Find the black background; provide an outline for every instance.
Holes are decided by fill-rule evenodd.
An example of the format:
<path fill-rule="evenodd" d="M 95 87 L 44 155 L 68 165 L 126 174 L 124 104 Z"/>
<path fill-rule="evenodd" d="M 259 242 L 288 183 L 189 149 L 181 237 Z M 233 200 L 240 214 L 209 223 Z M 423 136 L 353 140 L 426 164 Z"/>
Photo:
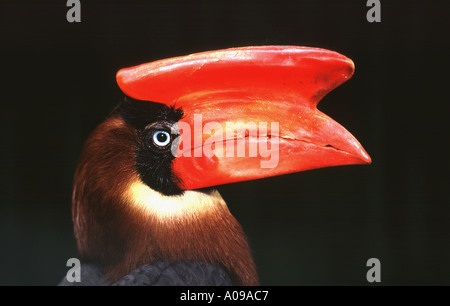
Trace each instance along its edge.
<path fill-rule="evenodd" d="M 73 174 L 82 146 L 88 135 L 109 113 L 123 95 L 115 83 L 115 74 L 119 69 L 164 58 L 223 48 L 256 45 L 300 45 L 330 49 L 346 55 L 355 62 L 356 70 L 352 79 L 325 97 L 318 108 L 347 128 L 362 144 L 373 159 L 373 165 L 336 167 L 223 186 L 219 190 L 247 234 L 263 285 L 366 285 L 366 261 L 373 257 L 381 260 L 382 285 L 450 284 L 450 221 L 448 139 L 449 36 L 450 27 L 447 21 L 450 9 L 446 1 L 382 1 L 381 23 L 368 23 L 366 1 L 225 1 L 221 3 L 214 1 L 81 1 L 81 23 L 67 23 L 65 1 L 2 1 L 0 8 L 1 141 L 0 146 L 0 285 L 54 285 L 66 274 L 66 260 L 77 255 L 71 220 L 71 193 Z"/>

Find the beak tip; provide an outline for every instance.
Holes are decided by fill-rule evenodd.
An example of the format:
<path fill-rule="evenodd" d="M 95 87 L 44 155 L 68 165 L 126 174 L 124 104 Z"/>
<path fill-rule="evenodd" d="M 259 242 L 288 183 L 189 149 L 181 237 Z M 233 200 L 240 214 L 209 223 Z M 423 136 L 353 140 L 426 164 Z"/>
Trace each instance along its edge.
<path fill-rule="evenodd" d="M 363 165 L 364 164 L 370 164 L 372 163 L 372 159 L 371 158 L 368 154 L 364 149 L 363 150 L 362 148 L 360 153 L 361 153 L 359 157 L 361 160 Z"/>

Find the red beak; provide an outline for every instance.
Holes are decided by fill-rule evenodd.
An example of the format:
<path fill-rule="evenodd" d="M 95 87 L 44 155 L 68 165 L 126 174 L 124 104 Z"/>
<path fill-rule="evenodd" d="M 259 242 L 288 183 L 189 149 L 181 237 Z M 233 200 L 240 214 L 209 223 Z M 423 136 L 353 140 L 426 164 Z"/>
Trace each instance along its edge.
<path fill-rule="evenodd" d="M 352 76 L 354 69 L 354 62 L 339 53 L 321 49 L 290 46 L 266 46 L 229 49 L 202 53 L 159 61 L 121 70 L 117 74 L 118 83 L 124 93 L 135 99 L 164 103 L 182 108 L 186 116 L 178 123 L 181 131 L 180 145 L 174 152 L 178 157 L 174 159 L 173 170 L 183 180 L 183 189 L 194 189 L 330 166 L 371 163 L 371 159 L 356 139 L 343 127 L 317 109 L 317 104 L 322 97 Z"/>

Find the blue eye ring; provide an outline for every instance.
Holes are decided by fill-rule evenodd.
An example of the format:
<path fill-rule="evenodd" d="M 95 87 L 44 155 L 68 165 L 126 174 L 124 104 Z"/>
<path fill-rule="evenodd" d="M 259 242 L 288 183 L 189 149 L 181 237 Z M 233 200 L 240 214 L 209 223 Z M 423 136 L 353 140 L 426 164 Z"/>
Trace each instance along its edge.
<path fill-rule="evenodd" d="M 164 147 L 168 145 L 171 141 L 171 136 L 169 132 L 162 130 L 157 130 L 153 135 L 152 140 L 154 144 L 155 145 L 159 147 Z"/>

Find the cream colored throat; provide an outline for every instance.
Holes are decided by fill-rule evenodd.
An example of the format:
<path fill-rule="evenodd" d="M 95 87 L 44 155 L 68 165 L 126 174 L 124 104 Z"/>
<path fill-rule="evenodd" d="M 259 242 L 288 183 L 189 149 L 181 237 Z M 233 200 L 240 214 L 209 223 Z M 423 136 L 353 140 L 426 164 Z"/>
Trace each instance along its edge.
<path fill-rule="evenodd" d="M 209 213 L 226 208 L 228 210 L 225 202 L 217 190 L 210 193 L 199 192 L 194 190 L 186 190 L 182 195 L 174 196 L 166 196 L 150 188 L 138 179 L 135 179 L 129 186 L 124 194 L 126 202 L 132 205 L 143 213 L 157 218 L 163 221 L 182 219 L 193 217 L 199 217 L 206 213 Z"/>

